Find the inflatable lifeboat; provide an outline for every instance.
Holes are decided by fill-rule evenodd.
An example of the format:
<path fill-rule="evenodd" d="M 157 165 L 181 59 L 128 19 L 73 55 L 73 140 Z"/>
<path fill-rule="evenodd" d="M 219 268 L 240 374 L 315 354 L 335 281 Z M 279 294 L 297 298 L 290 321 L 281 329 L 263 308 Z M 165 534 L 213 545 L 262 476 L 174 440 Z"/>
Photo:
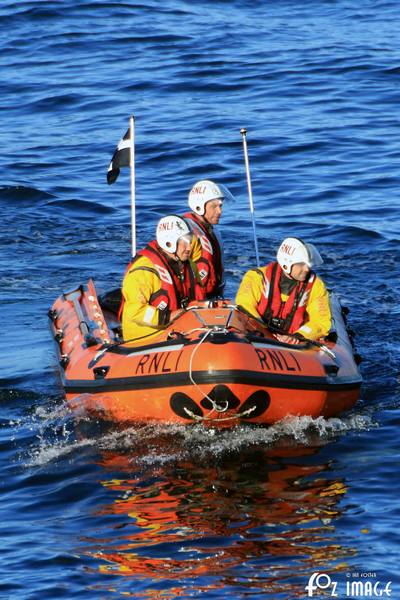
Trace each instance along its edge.
<path fill-rule="evenodd" d="M 158 421 L 176 423 L 202 422 L 215 426 L 232 426 L 242 422 L 268 425 L 290 416 L 330 417 L 352 408 L 359 398 L 361 378 L 351 336 L 346 328 L 346 317 L 336 296 L 331 294 L 333 327 L 328 337 L 321 342 L 304 342 L 294 345 L 279 342 L 261 322 L 244 313 L 229 300 L 194 302 L 158 334 L 131 342 L 123 342 L 118 318 L 97 296 L 92 280 L 87 284 L 58 298 L 49 312 L 51 328 L 59 355 L 60 372 L 67 400 L 70 406 L 108 420 L 123 422 Z"/>

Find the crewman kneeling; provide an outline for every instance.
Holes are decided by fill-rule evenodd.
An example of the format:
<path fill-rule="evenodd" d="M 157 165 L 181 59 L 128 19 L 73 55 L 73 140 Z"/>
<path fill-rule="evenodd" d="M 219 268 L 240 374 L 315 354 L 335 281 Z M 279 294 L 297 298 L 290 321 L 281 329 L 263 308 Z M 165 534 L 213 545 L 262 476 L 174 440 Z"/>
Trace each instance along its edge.
<path fill-rule="evenodd" d="M 288 334 L 295 334 L 311 340 L 316 340 L 327 335 L 331 327 L 331 315 L 328 292 L 323 282 L 311 269 L 322 264 L 323 260 L 314 246 L 297 238 L 290 237 L 283 240 L 277 253 L 277 261 L 260 268 L 250 270 L 244 276 L 236 296 L 236 304 L 253 316 L 263 320 L 275 334 L 277 339 L 282 342 L 298 344 L 300 339 Z"/>
<path fill-rule="evenodd" d="M 122 319 L 122 329 L 124 341 L 148 337 L 155 334 L 169 323 L 175 312 L 186 307 L 191 300 L 204 298 L 205 293 L 197 283 L 189 259 L 193 241 L 193 234 L 186 220 L 176 215 L 168 215 L 159 221 L 156 230 L 156 240 L 151 241 L 145 248 L 139 251 L 125 274 L 122 287 L 123 302 Z"/>

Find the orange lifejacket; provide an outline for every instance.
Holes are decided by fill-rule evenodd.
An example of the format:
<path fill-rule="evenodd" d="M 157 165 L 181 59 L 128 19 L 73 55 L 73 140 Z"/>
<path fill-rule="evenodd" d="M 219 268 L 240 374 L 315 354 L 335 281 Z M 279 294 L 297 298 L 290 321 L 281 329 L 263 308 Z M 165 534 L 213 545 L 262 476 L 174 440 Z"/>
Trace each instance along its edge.
<path fill-rule="evenodd" d="M 283 272 L 279 264 L 276 262 L 269 264 L 266 268 L 265 276 L 259 269 L 254 269 L 262 276 L 264 283 L 262 295 L 257 306 L 257 310 L 263 320 L 269 325 L 283 333 L 294 333 L 303 325 L 306 319 L 306 309 L 307 303 L 310 293 L 315 281 L 315 275 L 312 271 L 304 282 L 297 282 L 285 303 L 281 297 L 280 283 Z"/>
<path fill-rule="evenodd" d="M 217 237 L 211 229 L 201 220 L 197 214 L 190 212 L 183 215 L 185 219 L 189 219 L 193 222 L 192 229 L 199 239 L 201 244 L 201 257 L 196 264 L 201 281 L 205 281 L 204 288 L 207 298 L 221 294 L 224 286 L 223 277 L 223 273 L 222 254 L 220 244 Z"/>
<path fill-rule="evenodd" d="M 149 299 L 149 304 L 159 310 L 161 317 L 160 324 L 168 323 L 170 311 L 171 312 L 180 308 L 185 308 L 189 302 L 195 299 L 204 299 L 205 295 L 202 291 L 199 294 L 199 286 L 196 281 L 195 276 L 188 260 L 181 263 L 182 269 L 179 275 L 174 269 L 172 264 L 164 253 L 159 248 L 156 240 L 153 240 L 143 249 L 138 252 L 135 257 L 127 267 L 126 274 L 135 270 L 142 270 L 151 271 L 159 277 L 161 284 L 160 289 L 153 293 Z M 141 266 L 135 267 L 135 263 L 140 256 L 145 256 L 150 259 L 154 267 Z M 119 316 L 121 319 L 124 303 L 124 297 L 119 310 Z"/>

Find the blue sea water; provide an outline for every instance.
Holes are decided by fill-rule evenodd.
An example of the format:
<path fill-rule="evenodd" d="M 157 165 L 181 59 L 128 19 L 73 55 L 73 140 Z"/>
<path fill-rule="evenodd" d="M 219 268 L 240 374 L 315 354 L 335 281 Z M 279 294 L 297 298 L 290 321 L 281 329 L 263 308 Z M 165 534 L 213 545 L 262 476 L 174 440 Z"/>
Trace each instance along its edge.
<path fill-rule="evenodd" d="M 3 0 L 0 6 L 1 124 L 0 298 L 4 327 L 0 340 L 1 463 L 0 530 L 0 598 L 14 599 L 97 598 L 307 598 L 305 587 L 313 573 L 324 573 L 337 583 L 336 598 L 359 597 L 346 585 L 359 581 L 391 583 L 392 598 L 400 598 L 398 538 L 399 506 L 399 328 L 400 222 L 398 206 L 400 179 L 400 60 L 398 3 L 390 0 L 278 0 L 274 2 L 239 0 L 39 1 Z M 118 285 L 130 256 L 129 173 L 125 171 L 113 186 L 106 185 L 106 171 L 115 146 L 127 128 L 130 113 L 136 117 L 136 181 L 138 246 L 150 240 L 159 216 L 185 210 L 188 191 L 197 179 L 210 178 L 229 186 L 237 201 L 225 207 L 222 222 L 229 296 L 233 297 L 244 270 L 256 264 L 239 128 L 247 128 L 260 260 L 269 261 L 283 236 L 298 235 L 316 244 L 325 260 L 320 274 L 349 307 L 364 377 L 361 402 L 346 416 L 327 420 L 295 419 L 267 429 L 238 428 L 218 433 L 200 428 L 141 426 L 123 430 L 75 419 L 65 407 L 46 312 L 57 296 L 94 276 L 99 291 Z M 333 583 L 324 593 L 332 597 Z"/>

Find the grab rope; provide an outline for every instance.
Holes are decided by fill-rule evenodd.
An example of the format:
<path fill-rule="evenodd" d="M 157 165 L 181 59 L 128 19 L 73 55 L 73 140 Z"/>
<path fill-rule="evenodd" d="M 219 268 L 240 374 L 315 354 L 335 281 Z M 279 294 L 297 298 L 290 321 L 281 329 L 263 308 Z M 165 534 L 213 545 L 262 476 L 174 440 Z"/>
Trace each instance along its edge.
<path fill-rule="evenodd" d="M 258 407 L 254 406 L 240 413 L 235 414 L 227 417 L 222 417 L 216 418 L 209 415 L 213 412 L 211 410 L 207 415 L 203 416 L 199 416 L 194 413 L 189 409 L 185 407 L 183 409 L 189 417 L 196 421 L 200 422 L 205 421 L 218 421 L 218 423 L 222 421 L 234 420 L 248 416 Z"/>
<path fill-rule="evenodd" d="M 203 331 L 205 332 L 196 345 L 191 354 L 189 365 L 189 377 L 191 382 L 204 398 L 208 400 L 213 408 L 204 416 L 199 416 L 186 407 L 183 408 L 186 414 L 195 421 L 199 422 L 206 421 L 219 421 L 217 422 L 239 419 L 251 415 L 251 413 L 255 411 L 257 407 L 253 406 L 242 412 L 229 416 L 216 418 L 211 414 L 216 413 L 223 413 L 227 411 L 229 407 L 229 403 L 226 399 L 223 406 L 220 405 L 201 389 L 201 388 L 196 382 L 193 377 L 193 360 L 196 353 L 200 347 L 211 333 L 215 332 L 228 331 L 224 328 L 216 327 L 210 328 L 199 328 L 183 333 L 186 335 L 195 331 Z"/>
<path fill-rule="evenodd" d="M 209 414 L 214 411 L 219 412 L 225 412 L 229 408 L 229 404 L 227 400 L 225 400 L 225 406 L 221 406 L 217 403 L 208 395 L 201 389 L 194 379 L 192 374 L 193 370 L 193 360 L 196 353 L 202 344 L 207 338 L 215 329 L 209 328 L 205 329 L 198 329 L 206 332 L 204 334 L 200 339 L 193 350 L 190 357 L 189 366 L 189 377 L 191 382 L 202 395 L 206 399 L 211 403 L 212 408 Z"/>

